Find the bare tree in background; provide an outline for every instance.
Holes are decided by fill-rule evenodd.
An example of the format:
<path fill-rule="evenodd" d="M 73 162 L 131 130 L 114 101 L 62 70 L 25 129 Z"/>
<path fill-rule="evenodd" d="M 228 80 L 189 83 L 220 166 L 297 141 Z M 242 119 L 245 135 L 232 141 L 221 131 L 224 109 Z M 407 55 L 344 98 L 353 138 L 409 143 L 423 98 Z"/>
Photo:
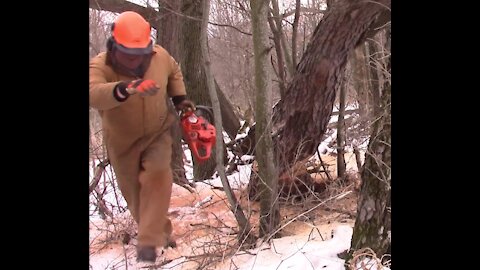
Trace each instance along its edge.
<path fill-rule="evenodd" d="M 101 52 L 106 50 L 105 43 L 108 36 L 109 26 L 105 24 L 105 14 L 103 14 L 97 10 L 89 10 L 89 57 L 91 58 Z M 89 110 L 89 124 L 90 142 L 90 155 L 100 159 L 106 158 L 106 152 L 105 148 L 103 144 L 101 119 L 97 111 L 91 108 Z"/>
<path fill-rule="evenodd" d="M 345 115 L 346 98 L 347 90 L 347 81 L 345 77 L 340 83 L 339 99 L 339 103 L 337 127 L 337 174 L 338 178 L 344 180 L 346 176 L 345 149 L 346 134 Z"/>
<path fill-rule="evenodd" d="M 234 215 L 239 226 L 239 231 L 237 235 L 237 238 L 240 244 L 245 242 L 250 243 L 253 238 L 250 234 L 251 227 L 245 215 L 243 210 L 231 188 L 225 173 L 225 169 L 223 166 L 223 141 L 222 130 L 216 128 L 216 168 L 225 191 L 229 204 L 230 209 Z M 211 71 L 211 64 L 208 49 L 208 36 L 207 32 L 208 24 L 208 16 L 204 16 L 202 20 L 200 42 L 201 44 L 202 58 L 204 65 L 207 81 L 207 85 L 210 96 L 215 117 L 215 126 L 221 126 L 222 118 L 220 107 L 220 103 L 217 95 L 216 86 L 214 81 L 214 77 Z M 209 14 L 210 8 L 210 0 L 204 0 L 202 8 L 204 14 Z"/>
<path fill-rule="evenodd" d="M 89 57 L 91 58 L 101 52 L 106 50 L 105 43 L 106 45 L 106 40 L 108 36 L 109 28 L 105 23 L 105 16 L 100 11 L 96 10 L 90 10 L 89 13 Z"/>
<path fill-rule="evenodd" d="M 217 83 L 222 86 L 228 98 L 236 105 L 239 112 L 252 111 L 254 107 L 253 58 L 253 50 L 251 36 L 250 13 L 248 0 L 239 0 L 235 1 L 227 0 L 217 0 L 212 8 L 211 15 L 211 22 L 218 26 L 210 27 L 211 38 L 209 41 L 209 47 L 211 48 L 212 70 L 215 74 Z"/>
<path fill-rule="evenodd" d="M 270 0 L 250 0 L 252 11 L 252 28 L 255 60 L 256 110 L 256 158 L 259 167 L 258 174 L 258 178 L 260 205 L 260 223 L 259 236 L 263 237 L 273 232 L 280 222 L 280 216 L 278 207 L 277 192 L 278 175 L 271 134 L 272 93 L 271 77 L 271 73 L 269 61 L 270 57 L 270 44 L 268 38 L 268 29 L 267 24 L 268 8 Z"/>

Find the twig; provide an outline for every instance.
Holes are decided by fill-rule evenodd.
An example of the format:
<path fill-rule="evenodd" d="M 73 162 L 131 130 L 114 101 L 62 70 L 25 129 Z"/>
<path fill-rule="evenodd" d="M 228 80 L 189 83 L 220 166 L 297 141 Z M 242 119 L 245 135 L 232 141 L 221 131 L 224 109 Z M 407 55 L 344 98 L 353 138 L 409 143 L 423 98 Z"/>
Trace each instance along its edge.
<path fill-rule="evenodd" d="M 325 241 L 318 227 L 313 227 L 310 232 L 308 238 L 308 240 L 312 239 L 310 238 L 315 229 L 316 229 L 322 240 L 323 241 Z"/>
<path fill-rule="evenodd" d="M 322 167 L 325 173 L 326 174 L 329 181 L 332 181 L 332 179 L 329 173 L 327 168 L 326 168 L 325 164 L 322 159 L 319 151 L 317 147 L 317 151 L 316 151 Z"/>
<path fill-rule="evenodd" d="M 93 180 L 89 187 L 89 194 L 90 194 L 94 191 L 97 186 L 106 167 L 107 166 L 109 165 L 109 160 L 107 159 L 103 161 L 102 161 L 96 166 L 96 170 L 94 175 Z"/>
<path fill-rule="evenodd" d="M 244 31 L 240 29 L 235 26 L 224 24 L 217 23 L 213 22 L 208 22 L 208 24 L 216 26 L 224 27 L 228 27 L 232 28 L 241 33 L 247 35 L 252 36 L 252 34 Z M 202 19 L 200 18 L 193 17 L 183 14 L 171 9 L 164 7 L 160 7 L 175 14 L 182 17 L 193 20 L 198 21 L 202 21 Z"/>

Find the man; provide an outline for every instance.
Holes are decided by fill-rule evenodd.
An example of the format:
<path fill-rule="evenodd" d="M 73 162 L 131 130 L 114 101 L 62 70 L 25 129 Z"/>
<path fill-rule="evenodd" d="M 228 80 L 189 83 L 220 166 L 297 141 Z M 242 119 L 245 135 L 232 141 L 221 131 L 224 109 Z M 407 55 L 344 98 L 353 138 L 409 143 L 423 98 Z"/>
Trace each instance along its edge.
<path fill-rule="evenodd" d="M 154 45 L 150 37 L 151 28 L 148 22 L 138 13 L 127 11 L 119 15 L 112 26 L 112 35 L 107 42 L 107 52 L 101 53 L 90 61 L 89 77 L 90 87 L 90 106 L 98 110 L 102 119 L 104 136 L 109 159 L 115 173 L 118 184 L 130 211 L 138 226 L 137 261 L 155 262 L 157 247 L 175 246 L 175 242 L 171 239 L 172 225 L 167 216 L 172 187 L 172 171 L 170 166 L 172 150 L 172 140 L 170 128 L 176 116 L 168 110 L 169 96 L 177 110 L 195 109 L 194 103 L 186 98 L 186 92 L 182 74 L 178 63 L 160 45 Z"/>

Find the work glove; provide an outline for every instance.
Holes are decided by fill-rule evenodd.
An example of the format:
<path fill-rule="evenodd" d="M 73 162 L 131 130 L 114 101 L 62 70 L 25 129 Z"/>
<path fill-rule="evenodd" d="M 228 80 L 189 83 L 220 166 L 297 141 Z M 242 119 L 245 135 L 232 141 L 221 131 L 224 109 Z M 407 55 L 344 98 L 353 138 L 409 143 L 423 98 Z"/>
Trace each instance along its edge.
<path fill-rule="evenodd" d="M 131 95 L 136 93 L 140 93 L 140 96 L 151 96 L 155 95 L 158 91 L 159 87 L 156 83 L 156 82 L 150 79 L 144 80 L 145 79 L 141 79 L 130 82 L 127 86 L 126 91 Z"/>
<path fill-rule="evenodd" d="M 184 99 L 179 103 L 175 105 L 176 110 L 184 112 L 190 110 L 190 111 L 194 111 L 196 110 L 194 102 L 190 100 L 186 99 Z"/>
<path fill-rule="evenodd" d="M 151 96 L 156 94 L 159 90 L 159 86 L 154 81 L 149 79 L 145 80 L 144 79 L 135 80 L 130 82 L 121 82 L 117 85 L 116 89 L 117 93 L 114 94 L 120 102 L 124 100 L 129 96 L 140 92 L 140 96 L 144 97 L 145 96 Z"/>

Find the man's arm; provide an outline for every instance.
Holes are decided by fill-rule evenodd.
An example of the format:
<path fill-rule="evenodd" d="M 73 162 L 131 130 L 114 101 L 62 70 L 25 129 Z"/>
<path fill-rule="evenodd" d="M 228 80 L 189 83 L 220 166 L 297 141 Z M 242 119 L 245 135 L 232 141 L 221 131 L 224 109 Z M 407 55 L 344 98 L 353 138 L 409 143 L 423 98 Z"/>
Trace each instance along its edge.
<path fill-rule="evenodd" d="M 102 58 L 96 57 L 90 61 L 89 74 L 89 101 L 91 107 L 100 110 L 106 110 L 111 109 L 120 105 L 128 98 L 128 93 L 124 91 L 125 92 L 121 92 L 126 88 L 116 87 L 121 85 L 121 82 L 107 82 L 105 71 L 105 65 Z"/>

